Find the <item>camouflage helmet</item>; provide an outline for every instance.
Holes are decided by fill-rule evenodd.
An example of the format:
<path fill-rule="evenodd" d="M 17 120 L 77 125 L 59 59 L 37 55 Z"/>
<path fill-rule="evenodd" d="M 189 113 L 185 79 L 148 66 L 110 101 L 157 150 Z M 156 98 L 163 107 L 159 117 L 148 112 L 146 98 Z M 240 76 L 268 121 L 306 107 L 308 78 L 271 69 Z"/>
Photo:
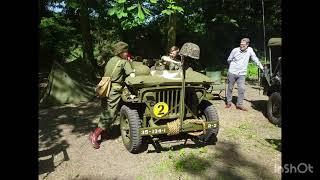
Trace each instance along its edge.
<path fill-rule="evenodd" d="M 124 42 L 119 41 L 121 42 L 116 43 L 113 48 L 114 50 L 114 55 L 118 55 L 122 52 L 128 50 L 128 44 Z"/>
<path fill-rule="evenodd" d="M 200 50 L 199 46 L 193 43 L 189 42 L 188 42 L 184 44 L 181 49 L 179 53 L 179 55 L 183 56 L 187 56 L 191 58 L 198 59 L 199 59 L 200 55 Z"/>

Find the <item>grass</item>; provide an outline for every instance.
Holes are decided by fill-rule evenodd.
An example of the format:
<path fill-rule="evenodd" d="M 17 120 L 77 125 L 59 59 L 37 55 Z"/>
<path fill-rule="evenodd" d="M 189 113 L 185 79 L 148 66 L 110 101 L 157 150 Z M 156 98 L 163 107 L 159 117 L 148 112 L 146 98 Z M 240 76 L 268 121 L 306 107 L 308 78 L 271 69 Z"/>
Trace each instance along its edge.
<path fill-rule="evenodd" d="M 252 130 L 253 129 L 251 124 L 250 124 L 246 122 L 241 124 L 237 127 L 235 127 L 227 129 L 226 132 L 227 137 L 229 137 L 233 139 L 238 139 L 238 136 L 242 136 L 250 138 L 256 137 L 256 136 Z"/>
<path fill-rule="evenodd" d="M 210 162 L 204 158 L 202 157 L 200 157 L 192 153 L 188 155 L 181 158 L 178 158 L 176 162 L 174 164 L 175 170 L 181 172 L 189 172 L 193 174 L 200 174 L 204 171 L 210 166 Z"/>
<path fill-rule="evenodd" d="M 137 175 L 136 180 L 143 180 L 143 177 L 142 176 L 138 176 Z"/>
<path fill-rule="evenodd" d="M 190 151 L 186 151 L 186 149 L 181 149 L 177 152 L 176 152 L 169 150 L 168 153 L 168 159 L 165 160 L 160 163 L 159 163 L 153 167 L 153 173 L 161 174 L 162 173 L 181 173 L 188 172 L 192 174 L 197 174 L 201 173 L 207 169 L 210 165 L 210 160 L 209 162 L 206 158 L 207 153 L 208 155 L 208 148 L 206 147 L 200 147 L 202 148 L 192 149 L 188 150 Z"/>
<path fill-rule="evenodd" d="M 269 151 L 271 150 L 272 151 L 276 150 L 280 151 L 281 147 L 281 141 L 276 139 L 264 139 L 257 135 L 255 131 L 254 132 L 254 127 L 249 123 L 245 122 L 236 127 L 230 128 L 226 130 L 226 136 L 234 140 L 241 139 L 245 139 L 245 141 L 249 140 L 254 143 L 254 145 L 255 147 Z"/>

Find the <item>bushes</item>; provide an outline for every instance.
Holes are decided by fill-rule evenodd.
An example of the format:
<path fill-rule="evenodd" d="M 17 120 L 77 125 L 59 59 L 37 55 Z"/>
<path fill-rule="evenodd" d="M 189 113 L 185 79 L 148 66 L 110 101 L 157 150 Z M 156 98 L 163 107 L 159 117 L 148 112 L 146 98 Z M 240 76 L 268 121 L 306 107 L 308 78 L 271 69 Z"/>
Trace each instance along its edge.
<path fill-rule="evenodd" d="M 254 63 L 249 63 L 248 65 L 246 79 L 249 80 L 258 80 L 258 66 Z M 221 71 L 221 76 L 223 77 L 227 77 L 228 71 L 228 67 L 222 67 L 224 68 L 220 68 L 219 71 Z"/>
<path fill-rule="evenodd" d="M 257 65 L 253 63 L 249 63 L 248 66 L 246 79 L 257 80 L 258 78 L 258 67 Z"/>

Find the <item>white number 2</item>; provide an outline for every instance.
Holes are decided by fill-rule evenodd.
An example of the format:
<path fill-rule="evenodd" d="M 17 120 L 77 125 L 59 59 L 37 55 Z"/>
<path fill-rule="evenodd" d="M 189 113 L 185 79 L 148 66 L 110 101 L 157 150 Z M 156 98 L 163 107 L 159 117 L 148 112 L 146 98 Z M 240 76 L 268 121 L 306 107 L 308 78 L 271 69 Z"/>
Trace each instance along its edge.
<path fill-rule="evenodd" d="M 210 127 L 216 128 L 217 126 L 217 124 L 213 124 L 212 126 L 212 124 L 208 124 L 208 128 L 212 128 Z"/>

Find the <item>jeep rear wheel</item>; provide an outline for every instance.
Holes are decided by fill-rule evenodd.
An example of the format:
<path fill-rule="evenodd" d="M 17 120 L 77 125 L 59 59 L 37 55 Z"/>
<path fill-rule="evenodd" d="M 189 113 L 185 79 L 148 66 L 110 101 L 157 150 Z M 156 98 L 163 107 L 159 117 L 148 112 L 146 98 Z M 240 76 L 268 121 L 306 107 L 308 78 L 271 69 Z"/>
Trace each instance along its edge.
<path fill-rule="evenodd" d="M 202 101 L 199 106 L 199 112 L 200 110 L 199 117 L 200 119 L 204 119 L 207 121 L 219 120 L 219 119 L 217 111 L 213 105 L 213 104 L 208 101 Z M 200 140 L 207 143 L 215 143 L 217 140 L 217 136 L 219 129 L 219 125 L 218 127 L 213 129 L 213 128 L 207 130 L 206 134 L 205 134 L 198 136 L 199 140 Z"/>
<path fill-rule="evenodd" d="M 281 126 L 281 96 L 279 92 L 273 92 L 269 98 L 267 106 L 267 112 L 268 118 L 272 123 L 276 125 Z"/>
<path fill-rule="evenodd" d="M 141 147 L 142 143 L 142 138 L 139 134 L 139 129 L 141 126 L 141 121 L 137 110 L 133 109 L 130 108 L 124 105 L 121 107 L 120 114 L 120 129 L 123 142 L 127 150 L 132 153 L 138 153 Z"/>

